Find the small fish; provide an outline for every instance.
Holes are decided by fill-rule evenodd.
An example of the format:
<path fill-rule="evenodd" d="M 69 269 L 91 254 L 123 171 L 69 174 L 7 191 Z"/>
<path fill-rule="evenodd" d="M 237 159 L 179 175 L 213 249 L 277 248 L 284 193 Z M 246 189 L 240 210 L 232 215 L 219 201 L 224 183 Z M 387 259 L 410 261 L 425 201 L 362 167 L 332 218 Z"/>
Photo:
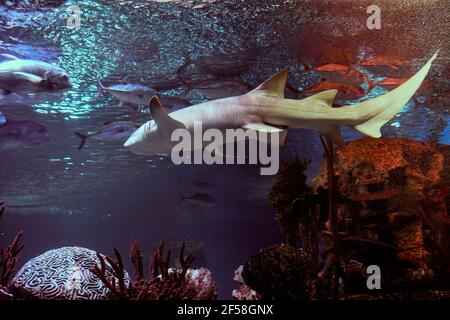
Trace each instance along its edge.
<path fill-rule="evenodd" d="M 134 122 L 126 121 L 116 121 L 118 122 L 105 123 L 105 125 L 98 130 L 91 134 L 83 134 L 75 131 L 75 135 L 81 139 L 81 140 L 77 150 L 81 150 L 84 146 L 89 138 L 100 141 L 124 141 L 129 138 L 134 131 L 140 126 Z"/>
<path fill-rule="evenodd" d="M 10 55 L 4 54 L 1 56 L 8 58 L 9 60 L 0 63 L 0 88 L 7 93 L 8 92 L 42 90 L 56 90 L 70 88 L 71 86 L 70 78 L 66 71 L 59 67 L 43 61 L 24 59 L 20 59 Z"/>
<path fill-rule="evenodd" d="M 372 86 L 379 86 L 389 90 L 391 90 L 407 81 L 409 79 L 407 78 L 395 78 L 391 77 L 389 78 L 388 78 L 379 82 L 373 83 L 372 82 Z"/>
<path fill-rule="evenodd" d="M 157 94 L 156 90 L 142 84 L 120 84 L 109 86 L 104 86 L 104 85 L 99 78 L 98 82 L 101 89 L 106 91 L 119 100 L 119 106 L 122 106 L 123 104 L 144 105 L 148 104 L 148 103 L 153 96 Z"/>
<path fill-rule="evenodd" d="M 366 82 L 367 80 L 366 76 L 362 73 L 358 71 L 351 67 L 339 64 L 330 63 L 328 64 L 322 65 L 313 69 L 314 71 L 327 80 L 333 82 L 348 84 L 356 85 L 360 85 Z"/>
<path fill-rule="evenodd" d="M 335 89 L 339 90 L 338 97 L 337 99 L 348 100 L 353 100 L 358 99 L 366 95 L 368 91 L 357 85 L 339 83 L 326 80 L 315 84 L 303 91 L 303 92 L 308 93 L 314 93 L 323 91 L 328 90 Z"/>
<path fill-rule="evenodd" d="M 7 120 L 2 124 L 0 126 L 0 150 L 17 148 L 23 146 L 33 146 L 42 144 L 50 141 L 49 133 L 46 127 L 35 122 L 31 121 L 24 120 L 16 121 Z"/>
<path fill-rule="evenodd" d="M 411 65 L 406 62 L 394 57 L 390 57 L 381 55 L 375 57 L 361 61 L 359 65 L 363 67 L 367 70 L 373 74 L 378 75 L 391 76 L 395 76 L 399 77 L 401 76 L 405 76 L 413 72 Z"/>
<path fill-rule="evenodd" d="M 179 205 L 185 201 L 188 201 L 197 205 L 202 206 L 212 206 L 216 205 L 216 200 L 212 197 L 206 194 L 202 193 L 197 193 L 197 192 L 192 195 L 187 197 L 186 197 L 179 193 L 180 201 L 179 199 L 178 205 Z"/>
<path fill-rule="evenodd" d="M 227 97 L 236 96 L 244 94 L 250 90 L 250 86 L 242 81 L 234 80 L 209 80 L 205 81 L 192 85 L 191 88 L 196 90 L 202 94 L 212 99 L 218 99 Z"/>

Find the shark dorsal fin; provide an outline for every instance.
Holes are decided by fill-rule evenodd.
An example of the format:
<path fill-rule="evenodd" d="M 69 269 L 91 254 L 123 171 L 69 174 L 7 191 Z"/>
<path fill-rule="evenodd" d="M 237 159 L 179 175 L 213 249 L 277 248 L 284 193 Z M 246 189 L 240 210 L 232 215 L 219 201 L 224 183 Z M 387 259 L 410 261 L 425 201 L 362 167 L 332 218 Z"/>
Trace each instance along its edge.
<path fill-rule="evenodd" d="M 170 117 L 160 102 L 157 96 L 153 96 L 150 100 L 149 105 L 149 109 L 154 121 L 158 127 L 158 130 L 162 130 L 167 133 L 171 134 L 173 130 L 180 128 L 187 128 L 184 124 Z"/>
<path fill-rule="evenodd" d="M 248 93 L 250 95 L 261 95 L 280 98 L 284 98 L 284 92 L 286 84 L 288 73 L 285 69 L 273 75 L 268 79 L 261 84 L 256 88 Z"/>
<path fill-rule="evenodd" d="M 329 89 L 331 90 L 326 90 L 313 95 L 302 100 L 305 101 L 305 102 L 309 100 L 320 100 L 325 107 L 332 107 L 334 99 L 338 92 L 338 90 L 336 89 Z"/>

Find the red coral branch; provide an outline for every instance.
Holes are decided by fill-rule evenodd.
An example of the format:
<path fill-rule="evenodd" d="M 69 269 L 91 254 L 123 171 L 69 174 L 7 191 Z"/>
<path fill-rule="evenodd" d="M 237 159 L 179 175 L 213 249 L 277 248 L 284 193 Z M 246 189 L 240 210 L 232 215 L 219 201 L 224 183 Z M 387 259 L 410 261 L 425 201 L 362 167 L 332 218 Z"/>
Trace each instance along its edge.
<path fill-rule="evenodd" d="M 0 251 L 0 286 L 7 286 L 9 281 L 9 277 L 16 271 L 16 267 L 19 259 L 19 255 L 23 248 L 23 244 L 21 244 L 22 231 L 17 233 L 17 234 L 11 244 L 5 249 L 1 248 Z M 3 201 L 0 201 L 0 219 L 3 214 L 5 210 L 4 203 Z"/>
<path fill-rule="evenodd" d="M 149 280 L 143 280 L 143 268 L 142 257 L 137 243 L 134 239 L 131 243 L 130 254 L 131 261 L 135 269 L 135 281 L 127 285 L 125 279 L 125 271 L 123 265 L 122 259 L 117 249 L 114 249 L 116 260 L 109 258 L 97 253 L 100 262 L 99 266 L 94 267 L 93 272 L 103 282 L 110 292 L 110 297 L 114 299 L 145 300 L 174 300 L 195 299 L 198 295 L 198 290 L 186 281 L 186 275 L 190 266 L 194 259 L 191 255 L 185 256 L 185 245 L 182 246 L 179 258 L 181 269 L 170 270 L 171 251 L 164 255 L 164 243 L 162 240 L 153 253 L 149 269 Z"/>
<path fill-rule="evenodd" d="M 142 257 L 138 244 L 136 240 L 132 240 L 131 242 L 130 249 L 130 258 L 135 270 L 135 274 L 134 275 L 135 281 L 139 281 L 143 279 L 144 276 L 143 271 L 143 264 Z"/>

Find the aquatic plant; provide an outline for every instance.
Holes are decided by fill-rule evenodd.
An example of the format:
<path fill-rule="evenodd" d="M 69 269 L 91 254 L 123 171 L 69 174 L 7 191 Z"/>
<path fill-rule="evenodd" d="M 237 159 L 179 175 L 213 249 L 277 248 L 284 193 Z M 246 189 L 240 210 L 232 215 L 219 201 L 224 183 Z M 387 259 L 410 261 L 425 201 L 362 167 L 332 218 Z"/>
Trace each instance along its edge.
<path fill-rule="evenodd" d="M 109 295 L 110 299 L 129 300 L 192 300 L 217 299 L 217 289 L 216 285 L 212 280 L 210 272 L 206 269 L 202 268 L 195 270 L 189 268 L 194 259 L 191 255 L 185 256 L 185 246 L 183 245 L 180 251 L 179 262 L 180 268 L 170 268 L 169 264 L 171 256 L 171 250 L 164 256 L 164 242 L 160 243 L 153 253 L 149 269 L 149 279 L 145 281 L 144 277 L 142 256 L 137 242 L 133 240 L 131 243 L 130 254 L 131 261 L 135 269 L 133 282 L 126 286 L 123 280 L 123 264 L 121 256 L 117 249 L 114 249 L 115 260 L 99 255 L 100 265 L 95 267 L 93 271 L 110 291 Z M 110 264 L 114 270 L 114 274 L 118 281 L 112 281 L 105 276 L 104 272 L 104 268 L 106 261 Z"/>
<path fill-rule="evenodd" d="M 294 156 L 282 162 L 277 178 L 276 182 L 269 193 L 267 199 L 270 204 L 276 208 L 276 218 L 279 222 L 280 226 L 287 236 L 288 243 L 294 246 L 296 245 L 299 237 L 299 230 L 298 226 L 302 217 L 301 216 L 298 211 L 294 210 L 292 205 L 295 204 L 305 203 L 305 199 L 309 199 L 312 192 L 312 190 L 306 183 L 307 178 L 304 172 L 307 168 L 309 161 L 299 159 L 298 156 Z"/>

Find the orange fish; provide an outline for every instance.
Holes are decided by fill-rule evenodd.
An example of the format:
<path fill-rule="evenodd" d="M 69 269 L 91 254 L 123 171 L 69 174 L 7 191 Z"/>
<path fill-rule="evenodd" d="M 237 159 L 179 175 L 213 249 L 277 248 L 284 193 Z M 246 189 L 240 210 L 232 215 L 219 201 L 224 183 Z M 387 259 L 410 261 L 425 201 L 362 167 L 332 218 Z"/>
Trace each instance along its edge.
<path fill-rule="evenodd" d="M 408 80 L 410 78 L 400 78 L 390 77 L 378 82 L 374 82 L 370 80 L 368 80 L 369 87 L 371 88 L 377 86 L 379 86 L 388 90 L 391 90 L 399 86 Z M 429 89 L 428 82 L 424 80 L 418 92 L 425 92 Z"/>
<path fill-rule="evenodd" d="M 407 78 L 397 78 L 391 77 L 376 83 L 370 82 L 370 85 L 375 86 L 379 86 L 384 88 L 390 90 L 402 84 L 409 79 Z"/>
<path fill-rule="evenodd" d="M 348 100 L 355 100 L 361 98 L 367 94 L 367 90 L 364 89 L 357 85 L 333 82 L 326 80 L 315 84 L 303 91 L 303 92 L 307 93 L 311 93 L 318 92 L 331 89 L 335 89 L 339 90 L 337 97 L 337 99 Z"/>
<path fill-rule="evenodd" d="M 396 76 L 398 77 L 405 76 L 413 71 L 411 65 L 404 61 L 397 58 L 381 55 L 373 58 L 367 59 L 360 62 L 359 65 L 363 67 L 370 72 L 377 75 Z"/>
<path fill-rule="evenodd" d="M 355 85 L 359 85 L 365 82 L 367 79 L 365 75 L 351 67 L 339 64 L 332 63 L 318 66 L 313 70 L 329 81 L 338 83 L 342 83 Z"/>

